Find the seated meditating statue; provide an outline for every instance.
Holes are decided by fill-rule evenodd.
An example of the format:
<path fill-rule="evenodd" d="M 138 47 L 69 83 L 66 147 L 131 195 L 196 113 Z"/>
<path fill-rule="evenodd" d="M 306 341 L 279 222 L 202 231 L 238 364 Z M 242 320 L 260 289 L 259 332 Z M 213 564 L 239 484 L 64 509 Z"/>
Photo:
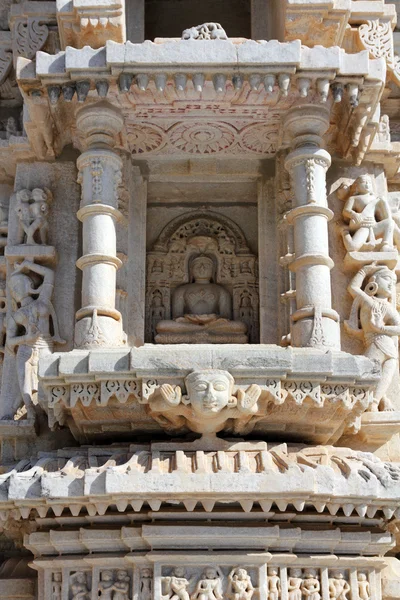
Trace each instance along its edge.
<path fill-rule="evenodd" d="M 157 334 L 155 338 L 156 343 L 168 344 L 185 343 L 247 343 L 248 339 L 246 333 L 247 327 L 244 323 L 232 320 L 232 302 L 230 293 L 222 286 L 212 282 L 214 266 L 212 259 L 206 256 L 199 256 L 192 261 L 190 267 L 190 277 L 191 283 L 180 286 L 175 290 L 172 300 L 172 307 L 173 321 L 162 320 L 156 326 Z"/>

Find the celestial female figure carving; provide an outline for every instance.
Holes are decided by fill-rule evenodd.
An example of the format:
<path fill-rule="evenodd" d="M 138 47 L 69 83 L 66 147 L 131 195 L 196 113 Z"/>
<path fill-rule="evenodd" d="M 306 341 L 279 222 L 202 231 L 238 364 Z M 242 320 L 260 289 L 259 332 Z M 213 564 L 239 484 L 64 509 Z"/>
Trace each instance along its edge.
<path fill-rule="evenodd" d="M 329 592 L 330 600 L 348 600 L 347 594 L 350 590 L 350 584 L 345 580 L 344 573 L 340 570 L 333 572 L 333 577 L 329 578 Z"/>
<path fill-rule="evenodd" d="M 162 577 L 161 580 L 165 588 L 165 592 L 162 597 L 166 600 L 191 600 L 187 589 L 191 582 L 185 577 L 186 572 L 184 567 L 175 567 L 171 575 Z"/>
<path fill-rule="evenodd" d="M 32 191 L 26 190 L 20 190 L 16 195 L 16 212 L 18 216 L 26 238 L 24 243 L 29 244 L 47 244 L 49 206 L 52 200 L 52 193 L 47 189 L 36 188 Z M 22 239 L 19 243 L 23 243 Z"/>
<path fill-rule="evenodd" d="M 22 397 L 29 416 L 34 417 L 34 405 L 33 398 L 38 389 L 37 368 L 40 349 L 51 349 L 54 342 L 65 344 L 64 340 L 60 338 L 57 317 L 51 299 L 54 288 L 54 272 L 50 268 L 25 260 L 21 263 L 15 263 L 14 271 L 9 280 L 9 287 L 12 300 L 15 304 L 12 316 L 8 319 L 6 344 L 11 351 L 16 351 L 17 375 Z M 32 276 L 33 272 L 43 278 L 42 283 L 36 289 Z"/>
<path fill-rule="evenodd" d="M 376 249 L 379 245 L 381 251 L 393 251 L 395 246 L 399 247 L 400 241 L 400 230 L 392 219 L 390 207 L 386 199 L 377 197 L 374 191 L 371 176 L 367 174 L 359 177 L 350 188 L 343 186 L 338 192 L 339 197 L 347 200 L 343 210 L 343 216 L 348 221 L 348 225 L 342 232 L 344 244 L 348 252 L 357 251 L 370 251 Z"/>
<path fill-rule="evenodd" d="M 301 587 L 301 592 L 305 598 L 305 600 L 321 600 L 320 591 L 320 583 L 317 577 L 316 569 L 307 569 L 305 572 L 303 581 Z"/>
<path fill-rule="evenodd" d="M 129 589 L 130 577 L 126 570 L 117 570 L 116 580 L 113 589 L 114 591 L 113 600 L 129 600 Z"/>
<path fill-rule="evenodd" d="M 230 572 L 228 577 L 229 583 L 227 592 L 226 597 L 227 595 L 228 600 L 251 600 L 254 593 L 254 588 L 250 576 L 245 569 L 241 568 L 235 568 Z"/>
<path fill-rule="evenodd" d="M 98 597 L 104 600 L 113 600 L 114 582 L 113 577 L 113 573 L 107 570 L 102 572 L 100 576 L 101 580 L 98 587 Z"/>
<path fill-rule="evenodd" d="M 190 267 L 190 278 L 192 282 L 178 287 L 173 294 L 172 305 L 173 321 L 160 321 L 157 326 L 158 334 L 154 340 L 158 343 L 247 343 L 246 327 L 244 323 L 232 321 L 232 301 L 230 293 L 222 285 L 212 282 L 214 267 L 213 260 L 207 256 L 199 256 L 192 261 Z"/>
<path fill-rule="evenodd" d="M 397 368 L 398 354 L 398 337 L 400 333 L 400 317 L 393 303 L 393 296 L 395 292 L 396 276 L 387 266 L 379 266 L 372 264 L 361 269 L 353 279 L 348 289 L 354 300 L 349 320 L 345 324 L 347 330 L 364 341 L 367 357 L 378 362 L 381 366 L 382 374 L 374 394 L 374 402 L 370 410 L 392 410 L 390 401 L 385 395 L 390 385 Z M 363 286 L 365 278 L 367 281 L 365 287 Z"/>
<path fill-rule="evenodd" d="M 288 585 L 288 600 L 302 600 L 302 595 L 301 588 L 303 583 L 302 574 L 302 570 L 297 568 L 293 568 L 289 570 Z"/>
<path fill-rule="evenodd" d="M 86 575 L 83 571 L 79 571 L 71 576 L 71 586 L 72 600 L 89 600 L 89 590 L 87 584 Z"/>
<path fill-rule="evenodd" d="M 268 570 L 268 576 L 267 580 L 268 590 L 268 600 L 279 600 L 281 593 L 281 588 L 280 579 L 278 575 L 278 569 L 273 567 Z"/>
<path fill-rule="evenodd" d="M 202 577 L 197 584 L 194 592 L 191 596 L 191 600 L 223 600 L 222 589 L 222 575 L 218 568 L 209 567 L 204 570 Z"/>

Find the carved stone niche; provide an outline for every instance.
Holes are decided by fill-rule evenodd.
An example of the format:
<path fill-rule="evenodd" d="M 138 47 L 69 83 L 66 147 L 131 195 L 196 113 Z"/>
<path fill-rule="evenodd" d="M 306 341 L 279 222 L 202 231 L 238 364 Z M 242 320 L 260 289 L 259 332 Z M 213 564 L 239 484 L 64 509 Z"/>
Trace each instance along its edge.
<path fill-rule="evenodd" d="M 174 318 L 172 304 L 175 290 L 180 286 L 191 283 L 191 265 L 196 257 L 205 256 L 213 261 L 214 270 L 212 281 L 230 294 L 232 303 L 231 321 L 236 324 L 243 323 L 247 326 L 247 338 L 250 343 L 259 343 L 259 306 L 257 257 L 251 252 L 241 229 L 227 217 L 208 211 L 195 211 L 174 219 L 163 230 L 147 257 L 146 320 L 146 342 L 154 342 L 157 334 L 157 325 L 162 321 L 170 321 Z M 230 334 L 216 338 L 215 343 L 239 343 Z M 170 337 L 171 341 L 162 343 L 180 343 L 181 339 Z M 205 336 L 204 342 L 210 343 L 210 339 Z M 190 343 L 200 343 L 198 338 Z"/>

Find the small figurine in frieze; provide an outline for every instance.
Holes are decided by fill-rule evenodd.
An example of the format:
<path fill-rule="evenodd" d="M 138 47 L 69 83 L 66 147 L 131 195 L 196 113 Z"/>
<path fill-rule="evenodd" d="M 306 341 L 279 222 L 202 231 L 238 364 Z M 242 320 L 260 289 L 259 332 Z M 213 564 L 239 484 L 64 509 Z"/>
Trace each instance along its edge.
<path fill-rule="evenodd" d="M 366 349 L 365 355 L 369 358 L 378 362 L 381 366 L 382 374 L 374 393 L 374 403 L 369 410 L 392 410 L 390 400 L 385 396 L 397 369 L 398 359 L 398 337 L 400 333 L 400 317 L 394 305 L 394 297 L 397 279 L 395 273 L 386 266 L 382 265 L 371 264 L 362 268 L 352 280 L 348 289 L 354 299 L 349 320 L 345 322 L 346 329 L 364 342 Z"/>
<path fill-rule="evenodd" d="M 140 600 L 152 600 L 153 594 L 153 574 L 151 569 L 147 568 L 142 568 L 140 574 L 140 584 L 139 586 Z"/>
<path fill-rule="evenodd" d="M 164 576 L 160 579 L 164 587 L 164 593 L 163 591 L 164 600 L 190 600 L 189 593 L 187 589 L 191 582 L 186 577 L 186 571 L 184 567 L 175 567 L 172 572 L 171 576 Z"/>
<path fill-rule="evenodd" d="M 116 578 L 113 589 L 114 591 L 113 600 L 129 600 L 129 591 L 130 577 L 126 570 L 121 569 L 117 571 Z"/>
<path fill-rule="evenodd" d="M 320 584 L 319 580 L 317 576 L 317 571 L 314 569 L 306 569 L 304 575 L 303 584 L 302 582 L 301 591 L 305 599 L 306 600 L 321 600 L 320 589 Z"/>
<path fill-rule="evenodd" d="M 267 585 L 268 587 L 268 600 L 279 600 L 281 593 L 281 587 L 280 578 L 278 575 L 278 570 L 275 566 L 268 569 Z"/>
<path fill-rule="evenodd" d="M 251 578 L 246 569 L 240 568 L 234 568 L 229 574 L 228 579 L 229 583 L 228 588 L 226 595 L 229 600 L 251 600 L 255 590 L 252 583 Z"/>
<path fill-rule="evenodd" d="M 371 599 L 370 590 L 370 586 L 366 573 L 362 572 L 358 572 L 358 577 L 357 575 L 358 583 L 358 595 L 360 600 L 369 600 Z"/>
<path fill-rule="evenodd" d="M 303 584 L 302 574 L 302 570 L 298 568 L 291 568 L 289 572 L 288 583 L 288 600 L 302 600 L 302 593 L 301 589 Z"/>
<path fill-rule="evenodd" d="M 8 283 L 13 304 L 13 312 L 7 323 L 7 347 L 12 351 L 16 351 L 17 375 L 23 400 L 29 416 L 34 417 L 33 404 L 33 397 L 38 388 L 37 369 L 40 348 L 52 349 L 53 341 L 62 344 L 66 342 L 60 337 L 57 317 L 51 299 L 54 288 L 54 271 L 49 268 L 24 259 L 23 263 L 14 263 L 14 271 L 10 277 Z M 42 278 L 42 282 L 39 286 L 35 287 L 35 276 Z"/>
<path fill-rule="evenodd" d="M 48 217 L 50 205 L 52 201 L 52 195 L 49 189 L 45 189 L 36 188 L 33 190 L 21 190 L 16 193 L 16 199 L 15 210 L 19 218 L 21 226 L 25 236 L 18 242 L 33 245 L 47 243 L 48 223 Z"/>
<path fill-rule="evenodd" d="M 231 428 L 235 433 L 244 431 L 249 425 L 260 409 L 258 403 L 261 393 L 261 388 L 255 384 L 251 385 L 246 391 L 239 389 L 234 396 L 234 380 L 228 371 L 210 370 L 196 371 L 187 376 L 185 380 L 187 395 L 183 397 L 181 387 L 168 384 L 163 384 L 149 400 L 149 413 L 167 430 L 175 430 L 187 425 L 192 431 L 205 434 L 215 433 L 224 429 L 228 421 L 231 421 Z"/>
<path fill-rule="evenodd" d="M 400 248 L 400 231 L 392 218 L 389 202 L 384 198 L 378 197 L 374 191 L 373 182 L 370 174 L 360 175 L 351 187 L 341 186 L 338 191 L 338 196 L 346 201 L 343 211 L 343 216 L 349 225 L 342 231 L 344 244 L 348 252 L 357 251 L 365 252 L 374 250 L 385 251 L 393 251 L 396 247 Z"/>
<path fill-rule="evenodd" d="M 101 572 L 100 576 L 100 580 L 98 588 L 98 597 L 104 600 L 113 600 L 114 583 L 114 579 L 112 571 L 106 570 Z"/>
<path fill-rule="evenodd" d="M 79 571 L 71 575 L 70 579 L 71 583 L 70 585 L 70 589 L 72 596 L 71 600 L 89 600 L 89 590 L 87 582 L 87 578 L 85 572 Z"/>
<path fill-rule="evenodd" d="M 53 573 L 52 577 L 51 588 L 51 600 L 62 600 L 62 573 L 60 572 L 55 572 L 57 573 Z"/>
<path fill-rule="evenodd" d="M 207 567 L 204 571 L 201 578 L 198 582 L 194 591 L 191 596 L 191 600 L 223 600 L 222 589 L 222 582 L 223 576 L 221 571 L 217 568 L 211 567 Z"/>
<path fill-rule="evenodd" d="M 343 571 L 337 570 L 332 573 L 332 577 L 329 578 L 329 594 L 330 600 L 348 600 L 347 594 L 350 590 L 350 585 L 346 580 Z"/>

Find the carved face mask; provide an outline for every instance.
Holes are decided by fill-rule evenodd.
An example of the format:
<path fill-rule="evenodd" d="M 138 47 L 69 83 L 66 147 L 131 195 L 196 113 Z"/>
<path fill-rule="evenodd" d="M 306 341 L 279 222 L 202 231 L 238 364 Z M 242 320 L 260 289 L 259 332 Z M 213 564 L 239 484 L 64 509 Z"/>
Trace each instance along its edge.
<path fill-rule="evenodd" d="M 204 372 L 188 378 L 187 381 L 188 400 L 192 406 L 194 412 L 203 417 L 212 417 L 214 413 L 219 413 L 222 409 L 228 406 L 232 408 L 235 404 L 235 398 L 232 397 L 232 383 L 228 375 L 221 372 L 212 372 L 208 373 Z"/>

